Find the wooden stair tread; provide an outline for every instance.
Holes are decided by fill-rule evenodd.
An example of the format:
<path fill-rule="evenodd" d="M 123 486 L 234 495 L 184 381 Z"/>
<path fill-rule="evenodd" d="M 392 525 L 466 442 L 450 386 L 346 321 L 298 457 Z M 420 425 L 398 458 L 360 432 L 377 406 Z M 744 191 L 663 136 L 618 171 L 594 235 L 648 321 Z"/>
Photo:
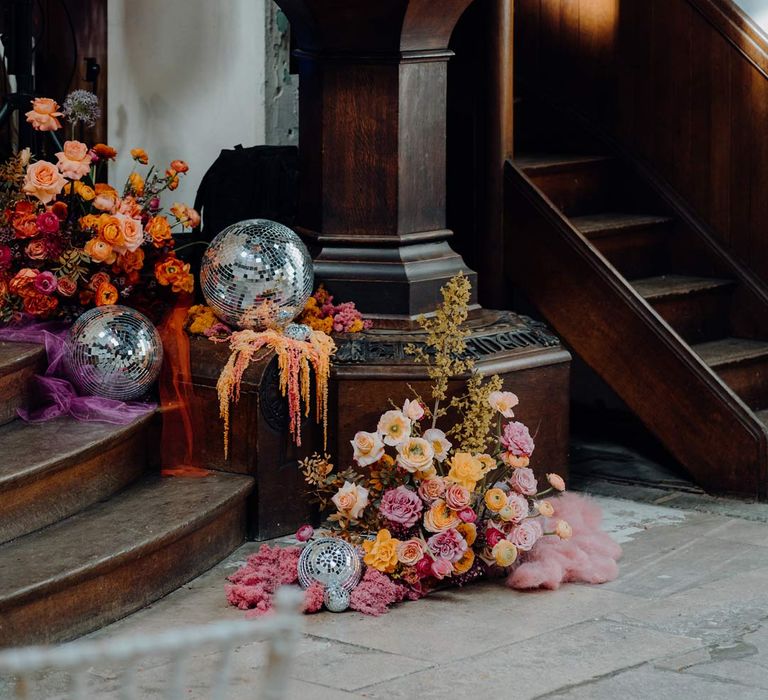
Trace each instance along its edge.
<path fill-rule="evenodd" d="M 28 343 L 6 342 L 0 341 L 0 377 L 15 372 L 24 367 L 35 364 L 41 361 L 45 353 L 44 346 L 36 344 Z"/>
<path fill-rule="evenodd" d="M 714 368 L 762 358 L 768 358 L 768 342 L 756 340 L 729 337 L 713 341 L 692 345 L 692 349 L 700 356 L 705 363 Z"/>
<path fill-rule="evenodd" d="M 70 417 L 64 417 L 40 423 L 29 423 L 19 420 L 0 426 L 0 453 L 4 456 L 0 462 L 0 491 L 32 478 L 38 478 L 43 471 L 60 469 L 76 461 L 80 462 L 93 454 L 106 449 L 113 444 L 128 437 L 147 423 L 152 418 L 150 414 L 129 424 L 121 426 L 102 422 L 78 421 Z"/>
<path fill-rule="evenodd" d="M 530 175 L 535 175 L 560 172 L 609 162 L 614 160 L 612 156 L 599 155 L 577 154 L 523 154 L 515 157 L 514 161 L 516 165 Z"/>
<path fill-rule="evenodd" d="M 247 476 L 218 473 L 205 478 L 174 478 L 146 477 L 119 494 L 63 521 L 0 546 L 0 610 L 31 597 L 39 597 L 97 575 L 163 547 L 202 525 L 220 511 L 245 498 L 252 488 L 253 479 Z"/>
<path fill-rule="evenodd" d="M 595 237 L 629 231 L 635 229 L 658 225 L 665 225 L 673 221 L 672 218 L 660 215 L 616 213 L 611 212 L 571 217 L 571 222 L 576 229 L 585 234 Z"/>
<path fill-rule="evenodd" d="M 649 301 L 691 294 L 730 287 L 735 283 L 731 280 L 670 274 L 634 280 L 630 282 L 637 292 L 644 298 Z"/>
<path fill-rule="evenodd" d="M 768 428 L 768 409 L 763 409 L 755 412 L 756 417 Z"/>

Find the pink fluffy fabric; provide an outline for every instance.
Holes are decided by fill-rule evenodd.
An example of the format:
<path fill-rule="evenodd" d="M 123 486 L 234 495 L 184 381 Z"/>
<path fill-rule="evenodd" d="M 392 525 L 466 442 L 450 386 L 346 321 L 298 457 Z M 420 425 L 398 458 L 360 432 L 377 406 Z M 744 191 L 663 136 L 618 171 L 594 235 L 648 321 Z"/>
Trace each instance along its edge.
<path fill-rule="evenodd" d="M 615 579 L 618 574 L 618 560 L 622 553 L 620 546 L 606 533 L 601 529 L 602 512 L 598 504 L 588 498 L 571 493 L 567 493 L 551 501 L 555 508 L 555 517 L 549 523 L 548 531 L 554 529 L 554 523 L 559 519 L 566 520 L 572 527 L 573 537 L 565 541 L 553 536 L 542 537 L 523 562 L 508 577 L 506 583 L 512 589 L 557 589 L 564 582 L 604 583 Z"/>

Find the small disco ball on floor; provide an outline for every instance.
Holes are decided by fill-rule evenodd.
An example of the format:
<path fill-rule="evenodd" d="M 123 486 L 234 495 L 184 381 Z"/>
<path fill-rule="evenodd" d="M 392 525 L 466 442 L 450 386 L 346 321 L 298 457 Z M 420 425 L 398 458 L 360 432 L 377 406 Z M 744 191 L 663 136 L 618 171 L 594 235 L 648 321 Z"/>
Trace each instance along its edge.
<path fill-rule="evenodd" d="M 273 326 L 282 328 L 294 320 L 303 309 L 312 292 L 314 277 L 313 264 L 308 250 L 296 233 L 284 225 L 266 219 L 251 219 L 228 226 L 214 238 L 205 253 L 202 261 L 200 278 L 202 291 L 208 304 L 219 318 L 228 325 L 260 331 Z"/>
<path fill-rule="evenodd" d="M 118 305 L 94 307 L 81 315 L 70 329 L 66 344 L 65 365 L 69 378 L 81 393 L 125 401 L 134 399 L 147 393 L 159 375 L 163 354 L 162 341 L 156 328 L 144 315 L 133 309 Z"/>

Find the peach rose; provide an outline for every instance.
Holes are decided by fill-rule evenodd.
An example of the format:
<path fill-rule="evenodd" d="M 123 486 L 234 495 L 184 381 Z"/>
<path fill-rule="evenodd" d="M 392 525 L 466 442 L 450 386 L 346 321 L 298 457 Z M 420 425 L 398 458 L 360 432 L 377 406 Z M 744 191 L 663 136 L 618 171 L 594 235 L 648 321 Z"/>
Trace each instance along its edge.
<path fill-rule="evenodd" d="M 95 187 L 95 196 L 93 200 L 93 207 L 104 212 L 112 212 L 116 210 L 119 205 L 120 199 L 116 190 L 107 184 L 101 183 L 97 183 Z"/>
<path fill-rule="evenodd" d="M 565 483 L 561 476 L 557 474 L 553 473 L 547 473 L 546 477 L 549 483 L 555 490 L 560 491 L 564 491 L 566 487 Z"/>
<path fill-rule="evenodd" d="M 399 444 L 409 437 L 411 433 L 411 420 L 399 410 L 391 410 L 384 413 L 381 417 L 376 430 L 383 436 L 384 441 L 387 445 L 394 446 Z"/>
<path fill-rule="evenodd" d="M 10 281 L 8 285 L 9 291 L 13 294 L 23 296 L 31 289 L 33 285 L 38 273 L 36 270 L 29 268 L 22 268 Z"/>
<path fill-rule="evenodd" d="M 415 539 L 399 542 L 396 549 L 398 561 L 407 566 L 413 566 L 424 557 L 424 548 L 421 542 Z"/>
<path fill-rule="evenodd" d="M 490 394 L 488 398 L 488 404 L 506 418 L 513 418 L 514 414 L 512 409 L 519 403 L 519 399 L 514 393 L 510 392 L 495 391 Z"/>
<path fill-rule="evenodd" d="M 368 466 L 379 461 L 384 454 L 384 445 L 379 433 L 371 433 L 363 431 L 358 431 L 351 442 L 354 449 L 354 458 L 358 465 L 362 467 Z"/>
<path fill-rule="evenodd" d="M 431 469 L 433 465 L 434 452 L 430 443 L 423 438 L 411 437 L 397 445 L 397 464 L 402 468 L 411 473 L 418 472 L 425 472 Z"/>
<path fill-rule="evenodd" d="M 59 106 L 56 101 L 50 98 L 36 98 L 32 100 L 32 109 L 25 114 L 27 122 L 31 124 L 34 129 L 40 131 L 54 131 L 62 127 L 57 118 L 63 115 L 59 111 Z"/>
<path fill-rule="evenodd" d="M 114 216 L 121 221 L 122 227 L 124 249 L 129 252 L 135 252 L 144 243 L 144 233 L 141 221 L 122 214 L 118 214 Z"/>
<path fill-rule="evenodd" d="M 453 483 L 448 485 L 446 490 L 444 499 L 449 508 L 455 511 L 459 511 L 468 506 L 471 499 L 471 495 L 468 489 L 458 484 Z"/>
<path fill-rule="evenodd" d="M 425 501 L 429 503 L 441 498 L 445 495 L 446 485 L 444 479 L 436 476 L 436 477 L 424 480 L 419 484 L 418 491 L 419 496 Z"/>
<path fill-rule="evenodd" d="M 77 283 L 69 277 L 62 277 L 58 279 L 57 291 L 64 296 L 69 297 L 73 296 L 77 289 Z"/>
<path fill-rule="evenodd" d="M 53 200 L 62 190 L 66 183 L 65 179 L 58 170 L 52 163 L 42 160 L 31 164 L 27 167 L 23 189 L 25 193 L 30 194 L 38 198 L 42 203 L 47 204 Z"/>
<path fill-rule="evenodd" d="M 90 168 L 91 158 L 88 148 L 84 143 L 77 141 L 65 141 L 63 145 L 63 150 L 55 154 L 58 160 L 58 168 L 64 176 L 73 180 L 79 180 L 89 172 Z"/>
<path fill-rule="evenodd" d="M 353 520 L 357 520 L 360 516 L 365 508 L 368 504 L 368 489 L 345 480 L 344 484 L 331 499 L 339 512 Z"/>

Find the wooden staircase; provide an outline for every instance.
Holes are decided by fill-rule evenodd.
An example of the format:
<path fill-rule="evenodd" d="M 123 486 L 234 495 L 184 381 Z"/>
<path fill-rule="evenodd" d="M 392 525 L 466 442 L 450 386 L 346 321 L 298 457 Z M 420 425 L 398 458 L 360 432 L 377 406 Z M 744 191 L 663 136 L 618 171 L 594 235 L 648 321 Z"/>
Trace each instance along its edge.
<path fill-rule="evenodd" d="M 79 422 L 66 418 L 39 424 L 27 424 L 14 417 L 24 398 L 28 378 L 41 366 L 44 351 L 36 345 L 0 343 L 0 511 L 0 646 L 60 641 L 84 634 L 143 607 L 200 574 L 233 550 L 245 537 L 245 501 L 253 486 L 253 477 L 222 473 L 200 479 L 162 478 L 149 467 L 157 453 L 158 434 L 156 416 L 144 417 L 127 426 Z"/>
<path fill-rule="evenodd" d="M 506 268 L 510 283 L 516 285 L 544 315 L 556 331 L 618 394 L 702 486 L 711 491 L 765 497 L 768 468 L 768 294 L 764 286 L 726 252 L 672 194 L 646 173 L 534 102 L 516 104 L 516 155 L 506 168 Z"/>

